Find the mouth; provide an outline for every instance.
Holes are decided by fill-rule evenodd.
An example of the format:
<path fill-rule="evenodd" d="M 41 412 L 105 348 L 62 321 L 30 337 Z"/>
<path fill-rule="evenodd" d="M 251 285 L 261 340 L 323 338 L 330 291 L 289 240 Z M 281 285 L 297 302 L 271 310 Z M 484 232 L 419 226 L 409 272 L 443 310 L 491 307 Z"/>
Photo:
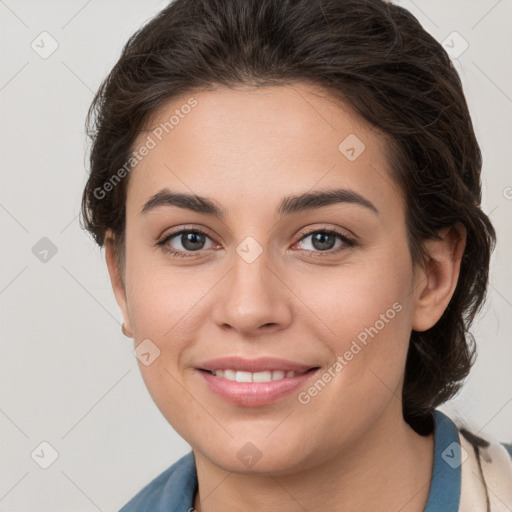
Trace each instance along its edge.
<path fill-rule="evenodd" d="M 246 407 L 253 407 L 267 405 L 283 398 L 307 383 L 316 374 L 320 367 L 273 358 L 263 358 L 252 360 L 234 357 L 213 360 L 202 364 L 195 368 L 209 391 L 233 404 Z"/>

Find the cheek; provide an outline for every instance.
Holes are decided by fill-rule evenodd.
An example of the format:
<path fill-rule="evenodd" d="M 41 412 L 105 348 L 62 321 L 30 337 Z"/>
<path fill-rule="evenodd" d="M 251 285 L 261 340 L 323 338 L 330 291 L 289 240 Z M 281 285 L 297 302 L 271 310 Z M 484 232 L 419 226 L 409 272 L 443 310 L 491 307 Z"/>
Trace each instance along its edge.
<path fill-rule="evenodd" d="M 168 340 L 173 341 L 165 344 L 171 349 L 178 348 L 177 342 L 184 337 L 177 334 L 185 330 L 190 316 L 194 315 L 201 300 L 213 285 L 213 276 L 206 270 L 195 270 L 185 267 L 173 267 L 160 256 L 146 248 L 137 246 L 132 248 L 127 263 L 127 297 L 132 323 L 133 331 L 136 338 L 154 338 L 158 340 Z"/>
<path fill-rule="evenodd" d="M 127 296 L 133 332 L 136 346 L 148 338 L 157 348 L 158 357 L 148 367 L 139 361 L 139 367 L 147 388 L 157 405 L 166 417 L 168 411 L 175 411 L 184 406 L 190 406 L 190 398 L 183 389 L 183 379 L 188 376 L 183 372 L 192 372 L 188 365 L 191 352 L 197 341 L 200 327 L 209 321 L 210 310 L 205 306 L 208 296 L 218 279 L 217 274 L 205 266 L 205 269 L 172 266 L 162 258 L 156 258 L 143 248 L 134 247 L 127 262 Z"/>
<path fill-rule="evenodd" d="M 412 296 L 410 290 L 412 275 L 407 251 L 397 249 L 383 250 L 378 255 L 374 253 L 366 262 L 360 261 L 351 267 L 341 268 L 332 273 L 329 280 L 312 282 L 300 291 L 306 303 L 315 305 L 317 334 L 331 349 L 333 366 L 337 360 L 339 365 L 329 367 L 335 376 L 330 383 L 327 401 L 339 404 L 343 410 L 357 410 L 364 416 L 364 412 L 378 409 L 394 395 L 400 397 L 399 387 L 404 372 L 411 327 Z M 312 320 L 308 327 L 315 325 Z"/>
<path fill-rule="evenodd" d="M 200 285 L 200 278 L 191 285 L 190 278 L 171 270 L 169 266 L 149 264 L 147 255 L 138 256 L 137 249 L 130 253 L 131 260 L 127 262 L 127 296 L 134 337 L 135 346 L 141 346 L 149 340 L 153 349 L 157 355 L 148 366 L 138 359 L 140 372 L 149 393 L 162 414 L 184 438 L 188 439 L 190 428 L 190 422 L 201 421 L 200 412 L 193 405 L 190 396 L 185 389 L 180 364 L 192 344 L 193 329 L 197 322 L 197 305 L 207 290 L 205 285 Z"/>
<path fill-rule="evenodd" d="M 410 326 L 410 312 L 412 296 L 410 292 L 410 285 L 412 277 L 406 258 L 390 251 L 385 254 L 332 270 L 329 275 L 325 274 L 310 275 L 302 280 L 302 284 L 297 292 L 316 314 L 317 323 L 324 326 L 323 332 L 328 333 L 329 337 L 339 341 L 336 348 L 342 351 L 350 340 L 358 339 L 364 343 L 366 338 L 379 335 L 383 338 L 395 338 L 399 335 L 403 338 Z"/>

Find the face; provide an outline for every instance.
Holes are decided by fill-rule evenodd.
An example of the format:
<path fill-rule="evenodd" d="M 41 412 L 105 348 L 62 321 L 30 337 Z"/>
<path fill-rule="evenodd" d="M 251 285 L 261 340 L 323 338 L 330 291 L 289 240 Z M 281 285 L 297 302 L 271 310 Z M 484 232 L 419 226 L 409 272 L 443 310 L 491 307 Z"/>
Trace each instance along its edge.
<path fill-rule="evenodd" d="M 313 87 L 305 84 L 258 89 L 217 89 L 175 99 L 156 114 L 148 131 L 141 133 L 134 150 L 145 145 L 150 149 L 129 175 L 126 209 L 126 256 L 123 289 L 115 279 L 116 269 L 109 263 L 118 302 L 141 353 L 139 368 L 150 393 L 165 418 L 195 451 L 226 470 L 282 473 L 312 466 L 353 445 L 387 419 L 401 417 L 401 388 L 410 333 L 417 316 L 418 289 L 407 242 L 404 201 L 387 165 L 385 138 L 345 106 Z M 160 127 L 174 116 L 166 130 Z"/>

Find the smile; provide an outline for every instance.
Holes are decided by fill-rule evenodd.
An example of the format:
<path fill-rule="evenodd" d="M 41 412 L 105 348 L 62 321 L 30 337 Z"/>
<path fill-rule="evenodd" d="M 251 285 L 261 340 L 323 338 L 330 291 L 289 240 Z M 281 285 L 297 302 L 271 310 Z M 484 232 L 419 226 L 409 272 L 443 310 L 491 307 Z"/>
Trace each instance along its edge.
<path fill-rule="evenodd" d="M 211 368 L 196 368 L 196 373 L 200 378 L 207 391 L 233 405 L 247 407 L 259 407 L 272 404 L 280 400 L 298 393 L 300 389 L 309 386 L 308 381 L 314 378 L 320 367 L 308 368 L 304 365 L 296 365 L 295 369 L 290 369 L 290 364 L 282 363 L 283 369 L 270 369 L 268 366 L 279 366 L 276 362 L 269 364 L 267 360 L 267 369 L 263 366 L 264 362 L 260 361 L 256 364 L 245 360 L 244 364 L 240 365 L 230 361 L 223 364 L 224 368 L 212 369 L 217 367 L 212 364 L 206 364 Z M 241 365 L 244 369 L 239 369 Z"/>

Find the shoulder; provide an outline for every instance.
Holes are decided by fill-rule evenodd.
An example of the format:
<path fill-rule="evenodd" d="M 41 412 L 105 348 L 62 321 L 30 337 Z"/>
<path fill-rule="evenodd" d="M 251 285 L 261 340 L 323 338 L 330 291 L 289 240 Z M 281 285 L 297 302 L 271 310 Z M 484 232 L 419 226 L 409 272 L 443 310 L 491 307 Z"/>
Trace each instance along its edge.
<path fill-rule="evenodd" d="M 512 460 L 512 443 L 501 443 L 505 448 L 509 454 L 509 455 Z"/>
<path fill-rule="evenodd" d="M 471 512 L 479 510 L 487 510 L 487 502 L 491 506 L 490 510 L 500 510 L 503 506 L 512 508 L 512 445 L 500 442 L 488 434 L 482 434 L 457 420 L 456 425 L 458 430 L 461 450 L 461 491 L 460 512 Z"/>
<path fill-rule="evenodd" d="M 150 482 L 135 495 L 119 512 L 171 512 L 178 510 L 185 512 L 192 506 L 197 486 L 197 476 L 193 452 L 190 452 L 184 456 Z"/>

